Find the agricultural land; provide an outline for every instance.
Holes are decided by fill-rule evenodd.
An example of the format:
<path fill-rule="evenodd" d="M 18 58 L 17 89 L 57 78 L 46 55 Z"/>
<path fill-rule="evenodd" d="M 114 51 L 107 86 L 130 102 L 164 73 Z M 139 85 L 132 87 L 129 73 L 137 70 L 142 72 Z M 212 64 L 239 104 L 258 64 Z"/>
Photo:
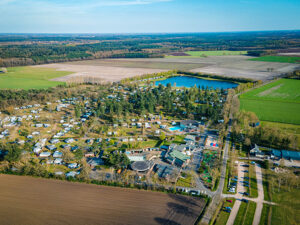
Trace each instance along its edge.
<path fill-rule="evenodd" d="M 21 176 L 0 175 L 0 198 L 1 204 L 0 208 L 1 224 L 12 224 L 35 225 L 44 224 L 144 224 L 194 224 L 204 207 L 205 203 L 203 199 L 184 196 L 146 191 L 142 191 L 112 187 L 65 182 L 66 181 L 51 180 Z"/>

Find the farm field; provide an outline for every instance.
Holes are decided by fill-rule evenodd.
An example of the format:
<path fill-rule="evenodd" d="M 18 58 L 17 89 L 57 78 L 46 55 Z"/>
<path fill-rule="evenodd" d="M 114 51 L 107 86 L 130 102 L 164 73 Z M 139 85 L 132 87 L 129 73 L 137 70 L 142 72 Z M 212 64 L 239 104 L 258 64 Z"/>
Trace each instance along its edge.
<path fill-rule="evenodd" d="M 164 69 L 169 70 L 189 70 L 205 66 L 205 64 L 199 63 L 187 63 L 159 62 L 147 61 L 147 59 L 136 60 L 128 59 L 101 59 L 97 60 L 89 60 L 83 61 L 69 62 L 64 64 L 81 65 L 102 66 L 132 68 Z"/>
<path fill-rule="evenodd" d="M 260 57 L 251 59 L 249 60 L 256 61 L 261 61 L 272 62 L 289 63 L 300 63 L 300 57 L 294 56 L 262 56 Z"/>
<path fill-rule="evenodd" d="M 280 74 L 292 71 L 297 67 L 297 64 L 255 61 L 250 61 L 251 57 L 243 55 L 224 55 L 220 56 L 198 57 L 182 57 L 160 58 L 134 58 L 86 60 L 62 63 L 49 64 L 37 66 L 38 67 L 52 68 L 61 71 L 72 71 L 73 74 L 55 79 L 58 81 L 65 81 L 88 77 L 92 77 L 104 82 L 114 82 L 119 81 L 122 79 L 140 75 L 167 71 L 175 69 L 195 72 L 199 72 L 211 74 L 215 74 L 232 77 L 243 77 L 258 80 L 268 80 L 280 75 Z M 273 71 L 269 71 L 268 68 L 273 68 Z"/>
<path fill-rule="evenodd" d="M 214 56 L 218 56 L 235 55 L 243 55 L 247 54 L 247 51 L 231 51 L 225 50 L 223 51 L 188 51 L 183 53 L 187 55 L 182 55 L 176 56 L 175 54 L 175 56 L 171 54 L 171 55 L 166 56 L 167 58 L 178 57 L 201 57 Z"/>
<path fill-rule="evenodd" d="M 278 122 L 283 123 L 287 123 L 299 125 L 300 123 L 299 110 L 300 112 L 300 98 L 299 94 L 300 82 L 299 80 L 281 79 L 258 88 L 248 92 L 240 96 L 241 109 L 243 110 L 255 112 L 259 119 L 265 121 Z"/>
<path fill-rule="evenodd" d="M 84 80 L 89 78 L 100 83 L 115 82 L 119 81 L 125 78 L 133 77 L 142 75 L 147 74 L 157 73 L 167 71 L 170 69 L 164 69 L 142 68 L 136 68 L 122 67 L 109 65 L 105 66 L 99 65 L 91 65 L 91 60 L 86 61 L 81 61 L 70 63 L 60 63 L 40 65 L 34 67 L 43 68 L 50 68 L 55 69 L 59 71 L 72 71 L 73 73 L 69 75 L 61 77 L 56 78 L 55 81 L 60 81 L 65 82 L 69 81 L 76 82 L 83 82 Z"/>
<path fill-rule="evenodd" d="M 62 84 L 65 82 L 51 81 L 52 79 L 68 75 L 71 72 L 65 71 L 57 71 L 51 68 L 41 68 L 29 66 L 25 67 L 16 67 L 8 68 L 8 73 L 0 74 L 0 89 L 40 89 L 52 87 Z"/>
<path fill-rule="evenodd" d="M 203 209 L 205 202 L 203 199 L 178 195 L 118 188 L 103 186 L 69 182 L 21 176 L 4 175 L 0 175 L 0 211 L 1 223 L 6 225 L 15 224 L 31 225 L 48 224 L 87 224 L 161 224 L 193 224 Z"/>

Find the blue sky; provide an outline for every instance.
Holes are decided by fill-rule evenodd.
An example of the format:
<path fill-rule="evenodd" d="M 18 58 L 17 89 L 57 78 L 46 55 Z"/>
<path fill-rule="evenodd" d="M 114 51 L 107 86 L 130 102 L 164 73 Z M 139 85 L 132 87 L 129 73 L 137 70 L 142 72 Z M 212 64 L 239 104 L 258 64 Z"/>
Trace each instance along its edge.
<path fill-rule="evenodd" d="M 132 33 L 175 32 L 212 32 L 235 31 L 270 30 L 285 30 L 300 29 L 300 0 L 0 0 L 0 33 L 48 33 Z"/>

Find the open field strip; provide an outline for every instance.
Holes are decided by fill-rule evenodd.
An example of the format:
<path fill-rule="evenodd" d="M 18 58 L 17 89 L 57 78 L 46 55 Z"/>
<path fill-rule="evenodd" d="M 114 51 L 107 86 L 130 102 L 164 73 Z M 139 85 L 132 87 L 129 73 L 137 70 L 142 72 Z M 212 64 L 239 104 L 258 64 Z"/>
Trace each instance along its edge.
<path fill-rule="evenodd" d="M 29 66 L 24 67 L 16 67 L 8 68 L 8 72 L 4 74 L 0 74 L 0 89 L 40 89 L 52 87 L 62 84 L 65 82 L 51 81 L 51 79 L 62 77 L 70 74 L 72 72 L 64 71 L 58 71 L 54 69 L 50 68 L 41 68 Z"/>
<path fill-rule="evenodd" d="M 259 57 L 251 59 L 249 60 L 256 61 L 261 61 L 272 62 L 289 63 L 300 63 L 300 57 L 286 56 L 262 56 L 260 57 Z"/>
<path fill-rule="evenodd" d="M 234 51 L 223 50 L 219 51 L 187 51 L 183 53 L 188 55 L 184 56 L 183 54 L 182 56 L 168 55 L 167 54 L 166 58 L 178 58 L 195 57 L 201 57 L 214 56 L 218 56 L 235 55 L 243 55 L 247 54 L 247 51 Z"/>

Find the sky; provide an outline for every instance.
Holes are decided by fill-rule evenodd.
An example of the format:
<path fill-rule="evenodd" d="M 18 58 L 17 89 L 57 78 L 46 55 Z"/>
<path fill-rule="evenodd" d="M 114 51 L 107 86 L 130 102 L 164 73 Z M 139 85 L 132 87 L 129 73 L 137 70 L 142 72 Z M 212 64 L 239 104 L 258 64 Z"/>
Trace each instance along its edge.
<path fill-rule="evenodd" d="M 190 32 L 217 32 L 240 31 L 275 30 L 300 30 L 300 0 L 0 0 L 0 33 L 167 33 Z"/>

